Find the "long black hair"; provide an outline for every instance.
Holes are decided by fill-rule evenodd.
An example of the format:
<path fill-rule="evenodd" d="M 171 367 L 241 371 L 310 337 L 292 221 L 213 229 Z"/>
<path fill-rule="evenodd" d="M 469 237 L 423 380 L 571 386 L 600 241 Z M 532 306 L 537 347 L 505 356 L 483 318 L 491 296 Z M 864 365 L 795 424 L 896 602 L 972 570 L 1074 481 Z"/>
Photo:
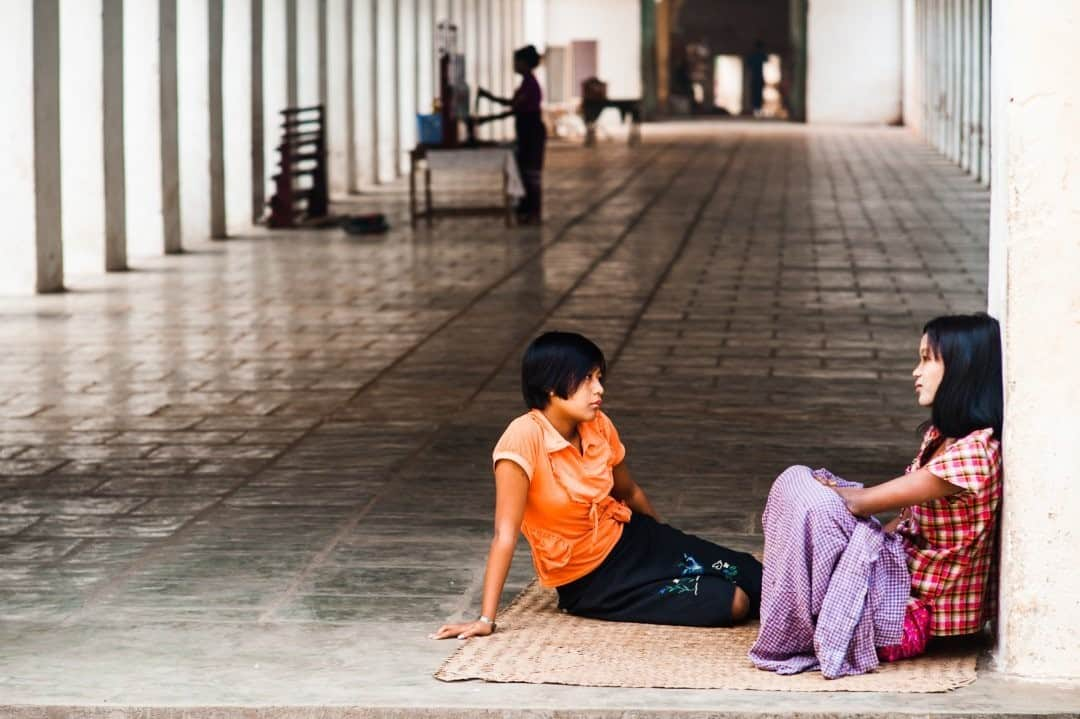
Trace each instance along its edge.
<path fill-rule="evenodd" d="M 1000 441 L 1002 432 L 1003 410 L 1002 365 L 999 321 L 982 312 L 971 315 L 951 315 L 933 318 L 923 328 L 930 350 L 944 365 L 944 374 L 934 397 L 930 423 L 941 433 L 941 441 L 948 437 L 959 439 L 978 429 L 993 428 L 994 436 Z M 923 463 L 938 449 L 940 441 L 928 446 L 921 459 Z"/>
<path fill-rule="evenodd" d="M 550 401 L 549 393 L 553 392 L 561 398 L 566 399 L 577 390 L 593 371 L 599 369 L 602 377 L 606 372 L 606 360 L 599 347 L 581 334 L 570 332 L 551 331 L 540 335 L 531 342 L 523 355 L 521 369 L 521 382 L 523 398 L 529 409 L 545 409 Z"/>

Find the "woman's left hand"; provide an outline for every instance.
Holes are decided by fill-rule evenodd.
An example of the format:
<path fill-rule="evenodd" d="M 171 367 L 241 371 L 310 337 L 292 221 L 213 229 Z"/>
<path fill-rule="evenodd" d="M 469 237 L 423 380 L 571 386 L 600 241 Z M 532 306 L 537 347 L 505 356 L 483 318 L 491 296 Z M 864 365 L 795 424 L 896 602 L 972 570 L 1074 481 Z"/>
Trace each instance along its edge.
<path fill-rule="evenodd" d="M 869 513 L 864 513 L 861 509 L 858 500 L 860 494 L 863 490 L 858 487 L 845 487 L 835 486 L 835 483 L 829 487 L 837 493 L 844 502 L 846 507 L 853 515 L 862 517 L 869 516 Z"/>
<path fill-rule="evenodd" d="M 466 639 L 472 637 L 487 636 L 494 632 L 495 624 L 484 622 L 477 620 L 477 621 L 452 624 L 446 624 L 440 627 L 430 638 L 437 639 L 444 639 L 454 637 L 458 639 Z"/>
<path fill-rule="evenodd" d="M 836 492 L 844 502 L 848 510 L 855 516 L 868 516 L 860 511 L 857 500 L 862 489 L 858 487 L 845 487 L 839 486 L 835 477 L 829 473 L 821 472 L 823 473 L 814 472 L 813 475 L 818 482 Z"/>

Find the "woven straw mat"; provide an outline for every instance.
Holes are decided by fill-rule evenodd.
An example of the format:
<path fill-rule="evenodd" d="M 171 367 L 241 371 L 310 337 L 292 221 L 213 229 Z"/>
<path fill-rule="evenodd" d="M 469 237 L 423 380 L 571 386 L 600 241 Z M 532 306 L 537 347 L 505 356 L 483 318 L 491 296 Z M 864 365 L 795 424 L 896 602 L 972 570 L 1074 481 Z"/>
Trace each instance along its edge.
<path fill-rule="evenodd" d="M 787 677 L 755 668 L 746 656 L 757 635 L 757 623 L 731 628 L 708 629 L 600 621 L 571 616 L 556 609 L 556 593 L 533 582 L 499 616 L 497 632 L 487 637 L 464 641 L 434 675 L 442 681 L 477 679 L 495 682 L 542 683 L 591 686 L 789 691 L 942 692 L 968 684 L 976 679 L 976 650 L 937 652 L 916 659 L 881 665 L 876 672 L 826 681 L 817 670 Z"/>

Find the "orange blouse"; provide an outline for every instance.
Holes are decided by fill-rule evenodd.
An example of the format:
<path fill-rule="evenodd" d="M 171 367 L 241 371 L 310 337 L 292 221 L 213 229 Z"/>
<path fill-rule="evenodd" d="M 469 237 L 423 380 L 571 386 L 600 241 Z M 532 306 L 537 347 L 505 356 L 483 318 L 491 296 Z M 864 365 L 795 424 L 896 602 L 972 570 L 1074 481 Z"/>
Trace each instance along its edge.
<path fill-rule="evenodd" d="M 493 461 L 508 460 L 520 466 L 529 478 L 530 484 L 521 530 L 531 547 L 534 564 L 541 584 L 550 587 L 562 586 L 586 575 L 600 565 L 621 537 L 624 523 L 630 521 L 630 507 L 610 496 L 614 482 L 612 469 L 624 460 L 626 451 L 612 422 L 602 411 L 592 420 L 578 425 L 582 448 L 581 453 L 557 431 L 540 411 L 534 409 L 511 422 L 494 448 Z"/>

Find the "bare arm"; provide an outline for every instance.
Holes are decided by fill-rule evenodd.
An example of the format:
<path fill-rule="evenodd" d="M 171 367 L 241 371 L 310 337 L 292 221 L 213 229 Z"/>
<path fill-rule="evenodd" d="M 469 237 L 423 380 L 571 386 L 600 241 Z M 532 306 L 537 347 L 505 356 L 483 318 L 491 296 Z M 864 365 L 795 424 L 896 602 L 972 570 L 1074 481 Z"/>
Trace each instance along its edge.
<path fill-rule="evenodd" d="M 489 551 L 483 585 L 481 614 L 493 620 L 497 614 L 499 600 L 510 568 L 526 504 L 529 485 L 529 478 L 520 466 L 510 460 L 499 460 L 495 467 L 496 497 L 494 532 Z M 442 625 L 431 637 L 438 639 L 456 637 L 460 639 L 487 635 L 494 631 L 493 625 L 478 621 Z"/>
<path fill-rule="evenodd" d="M 478 88 L 478 95 L 486 98 L 493 102 L 507 106 L 513 105 L 513 98 L 503 98 L 495 95 L 483 88 Z"/>
<path fill-rule="evenodd" d="M 492 115 L 480 116 L 476 116 L 472 118 L 474 123 L 477 125 L 481 125 L 490 122 L 514 116 L 514 111 L 509 111 Z"/>
<path fill-rule="evenodd" d="M 659 518 L 647 496 L 631 477 L 625 460 L 613 468 L 614 485 L 612 491 L 612 496 L 624 502 L 635 512 L 647 515 L 659 521 Z"/>
<path fill-rule="evenodd" d="M 911 506 L 959 493 L 963 489 L 936 476 L 926 469 L 920 469 L 876 486 L 867 488 L 843 487 L 833 487 L 854 515 L 865 517 L 879 512 L 899 510 Z"/>

